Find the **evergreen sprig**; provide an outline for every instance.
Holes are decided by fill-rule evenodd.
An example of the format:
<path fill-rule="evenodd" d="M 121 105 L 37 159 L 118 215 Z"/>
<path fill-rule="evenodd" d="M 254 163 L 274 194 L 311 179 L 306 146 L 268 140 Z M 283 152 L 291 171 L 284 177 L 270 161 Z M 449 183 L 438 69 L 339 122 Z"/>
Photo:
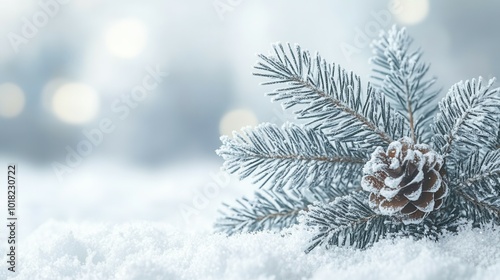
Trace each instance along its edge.
<path fill-rule="evenodd" d="M 457 167 L 455 179 L 452 183 L 452 194 L 457 196 L 457 205 L 462 211 L 463 215 L 477 225 L 492 222 L 500 224 L 500 150 L 490 151 L 485 154 L 477 151 L 472 154 Z"/>
<path fill-rule="evenodd" d="M 273 96 L 273 101 L 281 101 L 284 109 L 297 108 L 296 114 L 298 119 L 308 119 L 308 126 L 321 129 L 331 142 L 346 141 L 355 143 L 360 147 L 370 147 L 374 145 L 385 145 L 407 134 L 402 116 L 394 111 L 381 94 L 368 85 L 365 97 L 359 76 L 342 68 L 337 65 L 328 63 L 318 54 L 311 56 L 309 52 L 303 50 L 297 45 L 293 47 L 289 45 L 276 44 L 272 56 L 259 55 L 260 60 L 254 68 L 258 71 L 253 74 L 269 80 L 262 85 L 277 85 L 282 86 L 267 95 Z"/>
<path fill-rule="evenodd" d="M 297 223 L 297 219 L 301 211 L 307 211 L 307 207 L 316 202 L 320 202 L 327 203 L 339 197 L 343 197 L 350 193 L 348 190 L 330 187 L 326 188 L 319 186 L 315 186 L 300 191 L 296 190 L 258 190 L 253 199 L 243 198 L 238 200 L 236 206 L 230 206 L 224 203 L 225 209 L 222 218 L 218 219 L 216 225 L 219 230 L 229 235 L 237 233 L 258 231 L 265 230 L 280 230 Z"/>
<path fill-rule="evenodd" d="M 265 85 L 273 85 L 277 88 L 267 95 L 282 103 L 284 109 L 295 109 L 296 118 L 306 120 L 304 125 L 286 124 L 282 127 L 266 124 L 234 133 L 233 138 L 222 137 L 222 147 L 216 152 L 225 159 L 224 168 L 242 179 L 251 178 L 261 186 L 253 199 L 241 198 L 236 206 L 228 206 L 216 227 L 227 234 L 265 230 L 278 230 L 300 223 L 313 235 L 307 252 L 318 246 L 350 246 L 363 249 L 383 238 L 398 236 L 437 239 L 443 232 L 456 232 L 461 224 L 471 221 L 475 226 L 500 225 L 500 89 L 493 87 L 493 79 L 485 86 L 481 78 L 458 83 L 451 88 L 437 107 L 434 103 L 439 91 L 434 89 L 435 79 L 427 77 L 429 64 L 422 62 L 422 51 L 411 49 L 412 40 L 404 29 L 394 28 L 374 42 L 374 86 L 368 84 L 364 91 L 359 77 L 334 64 L 328 64 L 318 54 L 312 56 L 298 46 L 276 44 L 271 55 L 260 55 L 255 75 L 266 78 Z"/>
<path fill-rule="evenodd" d="M 500 99 L 499 88 L 493 88 L 494 79 L 491 79 L 485 87 L 480 77 L 478 80 L 472 79 L 472 81 L 459 82 L 452 87 L 445 97 L 439 104 L 439 112 L 436 117 L 433 128 L 435 134 L 433 138 L 433 143 L 435 147 L 440 153 L 446 157 L 452 154 L 450 160 L 452 164 L 466 157 L 472 151 L 479 149 L 495 149 L 497 142 L 500 105 Z"/>
<path fill-rule="evenodd" d="M 271 124 L 262 124 L 257 127 L 244 129 L 241 133 L 234 133 L 233 138 L 222 137 L 222 146 L 217 152 L 225 161 L 223 168 L 232 173 L 238 174 L 243 179 L 251 176 L 254 183 L 259 183 L 269 189 L 279 189 L 289 186 L 299 189 L 310 186 L 310 182 L 321 182 L 327 186 L 331 186 L 333 181 L 337 178 L 352 180 L 360 179 L 361 169 L 368 159 L 368 155 L 350 147 L 348 143 L 340 142 L 330 143 L 324 134 L 320 131 L 292 124 L 286 124 L 281 127 Z"/>
<path fill-rule="evenodd" d="M 351 246 L 359 249 L 363 249 L 384 238 L 405 237 L 411 236 L 416 239 L 420 239 L 425 237 L 436 241 L 443 233 L 457 230 L 459 223 L 460 216 L 457 209 L 452 209 L 445 215 L 439 212 L 430 216 L 421 224 L 416 224 L 406 225 L 388 216 L 381 215 L 375 212 L 368 206 L 366 192 L 359 191 L 338 198 L 329 204 L 322 203 L 318 203 L 308 208 L 309 212 L 304 215 L 303 222 L 307 229 L 313 232 L 313 236 L 305 252 L 309 252 L 318 246 L 323 246 L 327 248 L 335 246 Z"/>
<path fill-rule="evenodd" d="M 362 248 L 377 241 L 385 235 L 389 228 L 384 225 L 389 220 L 387 216 L 378 215 L 370 208 L 366 202 L 366 193 L 361 190 L 350 195 L 339 198 L 328 204 L 320 204 L 309 207 L 309 211 L 305 217 L 304 224 L 315 233 L 310 245 L 305 251 L 308 252 L 320 245 L 327 247 L 336 246 L 343 246 L 347 245 Z"/>
<path fill-rule="evenodd" d="M 372 45 L 375 56 L 370 60 L 375 66 L 373 70 L 375 82 L 383 95 L 387 96 L 395 108 L 404 113 L 407 127 L 409 127 L 413 140 L 420 142 L 429 140 L 430 130 L 429 126 L 435 113 L 435 107 L 433 103 L 440 90 L 433 90 L 432 88 L 436 80 L 435 78 L 426 78 L 429 68 L 429 64 L 424 63 L 421 59 L 423 54 L 419 49 L 412 52 L 411 47 L 413 40 L 408 34 L 405 29 L 398 29 L 394 27 L 382 35 L 380 39 L 374 42 Z M 419 139 L 415 138 L 419 135 Z"/>

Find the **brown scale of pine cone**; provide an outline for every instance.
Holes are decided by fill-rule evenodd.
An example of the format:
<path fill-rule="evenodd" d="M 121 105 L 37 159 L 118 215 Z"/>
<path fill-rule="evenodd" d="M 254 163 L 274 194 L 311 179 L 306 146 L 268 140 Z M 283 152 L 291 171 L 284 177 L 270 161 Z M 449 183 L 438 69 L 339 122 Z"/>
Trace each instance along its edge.
<path fill-rule="evenodd" d="M 419 224 L 432 211 L 440 208 L 443 204 L 443 200 L 449 192 L 444 178 L 445 170 L 443 166 L 444 161 L 442 156 L 431 150 L 429 146 L 424 144 L 414 144 L 410 138 L 405 137 L 390 144 L 386 152 L 380 146 L 372 153 L 371 158 L 364 167 L 364 175 L 362 179 L 362 188 L 370 193 L 369 198 L 369 205 L 377 212 L 384 215 L 394 216 L 400 219 L 404 224 Z"/>

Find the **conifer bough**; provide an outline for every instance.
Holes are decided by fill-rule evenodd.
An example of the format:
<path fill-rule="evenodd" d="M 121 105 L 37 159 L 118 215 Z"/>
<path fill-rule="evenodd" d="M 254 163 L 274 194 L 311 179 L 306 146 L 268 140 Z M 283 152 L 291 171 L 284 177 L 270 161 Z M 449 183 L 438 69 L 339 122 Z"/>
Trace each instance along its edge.
<path fill-rule="evenodd" d="M 286 110 L 293 109 L 299 124 L 286 123 L 281 127 L 267 123 L 235 133 L 232 138 L 222 137 L 222 145 L 217 152 L 225 160 L 224 168 L 242 179 L 250 178 L 261 187 L 252 199 L 243 198 L 234 206 L 227 206 L 215 227 L 228 234 L 266 230 L 278 230 L 300 224 L 313 234 L 307 252 L 318 246 L 352 246 L 356 248 L 366 248 L 381 239 L 396 236 L 437 239 L 443 232 L 456 232 L 460 225 L 467 223 L 480 227 L 500 224 L 500 89 L 493 86 L 494 79 L 485 84 L 481 78 L 454 84 L 437 106 L 436 101 L 439 91 L 434 89 L 435 78 L 428 76 L 429 65 L 422 61 L 422 53 L 411 49 L 412 40 L 404 29 L 394 27 L 373 43 L 373 83 L 368 83 L 364 89 L 358 76 L 324 60 L 317 54 L 313 56 L 298 46 L 276 44 L 271 55 L 261 55 L 254 74 L 267 80 L 262 84 L 275 86 L 275 90 L 268 94 Z"/>

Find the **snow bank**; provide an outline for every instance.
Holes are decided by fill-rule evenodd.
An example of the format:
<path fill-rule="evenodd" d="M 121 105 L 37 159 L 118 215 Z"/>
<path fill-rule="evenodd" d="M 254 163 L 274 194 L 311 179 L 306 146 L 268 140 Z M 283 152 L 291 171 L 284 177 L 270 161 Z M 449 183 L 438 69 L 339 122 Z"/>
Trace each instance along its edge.
<path fill-rule="evenodd" d="M 307 235 L 296 230 L 293 234 L 275 234 L 269 233 L 247 234 L 227 238 L 221 235 L 205 233 L 184 233 L 162 223 L 142 222 L 117 225 L 93 224 L 71 224 L 48 222 L 32 233 L 18 248 L 20 270 L 14 279 L 351 279 L 495 279 L 500 273 L 500 233 L 493 230 L 464 230 L 458 235 L 445 237 L 438 243 L 426 240 L 416 241 L 405 239 L 383 241 L 364 251 L 342 248 L 328 251 L 319 248 L 308 255 L 303 253 Z M 0 279 L 5 279 L 10 273 L 3 268 L 0 272 Z"/>

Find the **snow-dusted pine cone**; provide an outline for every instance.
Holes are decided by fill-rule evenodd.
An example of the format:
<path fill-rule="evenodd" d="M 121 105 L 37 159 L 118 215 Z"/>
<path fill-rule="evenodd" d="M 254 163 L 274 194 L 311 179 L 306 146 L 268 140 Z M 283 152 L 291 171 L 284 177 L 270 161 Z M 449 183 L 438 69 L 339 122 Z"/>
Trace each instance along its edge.
<path fill-rule="evenodd" d="M 426 144 L 414 144 L 410 138 L 405 137 L 388 145 L 386 153 L 380 146 L 372 153 L 371 158 L 364 167 L 364 175 L 362 179 L 362 188 L 366 191 L 370 192 L 369 201 L 370 206 L 381 214 L 398 217 L 404 224 L 419 224 L 432 211 L 441 207 L 444 199 L 448 193 L 447 185 L 443 177 L 445 173 L 443 166 L 443 157 L 432 150 Z"/>

